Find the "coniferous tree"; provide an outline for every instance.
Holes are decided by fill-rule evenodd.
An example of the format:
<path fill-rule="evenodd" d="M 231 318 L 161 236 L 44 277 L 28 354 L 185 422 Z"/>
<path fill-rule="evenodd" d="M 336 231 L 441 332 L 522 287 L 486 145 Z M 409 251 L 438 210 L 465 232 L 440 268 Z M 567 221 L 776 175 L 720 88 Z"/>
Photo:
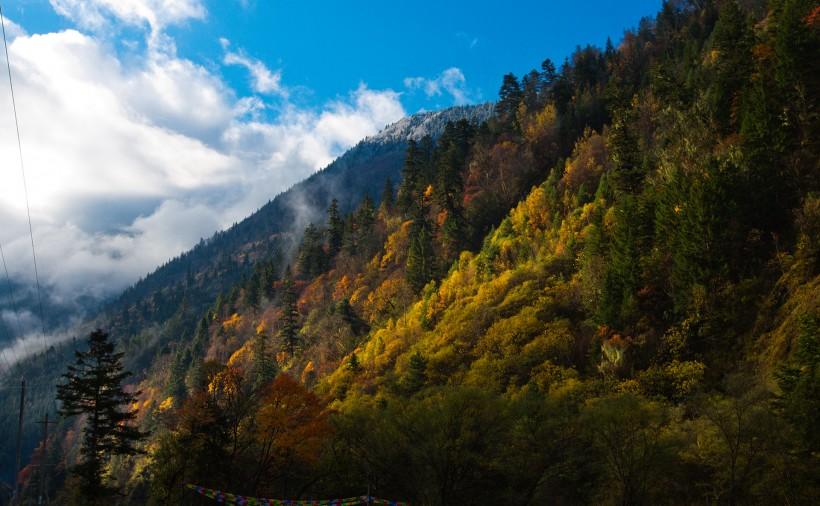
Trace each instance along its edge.
<path fill-rule="evenodd" d="M 340 215 L 338 207 L 338 201 L 334 198 L 332 201 L 330 206 L 327 211 L 328 221 L 327 220 L 328 248 L 328 256 L 332 258 L 341 250 L 344 232 L 344 222 Z"/>
<path fill-rule="evenodd" d="M 474 128 L 467 122 L 463 120 L 456 123 L 448 123 L 437 150 L 437 177 L 435 191 L 435 196 L 438 206 L 446 215 L 440 229 L 441 237 L 442 259 L 445 264 L 453 261 L 458 255 L 463 247 L 468 235 L 463 203 L 464 183 L 462 175 L 469 151 L 469 147 L 474 134 Z"/>
<path fill-rule="evenodd" d="M 397 204 L 399 211 L 406 215 L 412 213 L 417 205 L 422 177 L 421 171 L 422 163 L 422 153 L 416 141 L 412 139 L 408 141 L 408 146 L 406 151 L 404 164 L 402 170 L 402 180 L 398 191 Z"/>
<path fill-rule="evenodd" d="M 613 172 L 612 177 L 616 190 L 622 193 L 629 193 L 633 194 L 639 192 L 642 187 L 645 175 L 643 170 L 638 142 L 633 126 L 634 118 L 630 111 L 622 110 L 614 117 L 610 130 L 608 141 L 610 156 L 613 166 Z"/>
<path fill-rule="evenodd" d="M 81 493 L 92 503 L 104 496 L 113 493 L 112 489 L 104 484 L 106 463 L 113 455 L 134 455 L 142 452 L 136 445 L 148 435 L 129 424 L 135 420 L 138 411 L 130 409 L 140 392 L 131 393 L 124 390 L 122 383 L 131 373 L 124 371 L 121 361 L 123 353 L 114 352 L 114 345 L 109 339 L 108 334 L 98 329 L 90 334 L 88 340 L 89 350 L 75 352 L 76 361 L 63 376 L 64 382 L 57 385 L 57 398 L 61 403 L 59 411 L 62 416 L 71 417 L 81 415 L 85 416 L 80 462 L 74 470 L 81 482 Z"/>
<path fill-rule="evenodd" d="M 381 197 L 381 201 L 380 205 L 385 211 L 390 212 L 392 211 L 395 204 L 395 200 L 394 189 L 392 180 L 389 176 L 385 182 Z"/>
<path fill-rule="evenodd" d="M 282 297 L 280 305 L 282 311 L 281 322 L 281 327 L 279 333 L 279 339 L 283 350 L 293 357 L 300 344 L 299 327 L 299 314 L 297 306 L 297 296 L 291 276 L 290 268 L 288 265 L 283 282 Z"/>
<path fill-rule="evenodd" d="M 406 393 L 411 395 L 421 390 L 427 381 L 427 360 L 421 353 L 417 352 L 410 357 L 408 367 L 408 371 L 404 379 L 404 389 Z"/>
<path fill-rule="evenodd" d="M 373 230 L 376 219 L 376 210 L 372 200 L 368 194 L 365 194 L 354 216 L 356 226 L 355 230 L 356 236 L 355 241 L 357 245 L 359 254 L 367 257 L 371 256 L 380 245 L 373 234 Z"/>
<path fill-rule="evenodd" d="M 270 338 L 264 325 L 260 325 L 257 329 L 251 345 L 252 353 L 252 373 L 254 385 L 257 389 L 266 385 L 276 377 L 277 369 L 272 348 L 270 345 Z"/>
<path fill-rule="evenodd" d="M 540 84 L 540 88 L 539 92 L 541 96 L 541 101 L 545 102 L 548 97 L 554 82 L 557 76 L 555 66 L 551 59 L 547 58 L 541 63 Z"/>
<path fill-rule="evenodd" d="M 715 74 L 707 93 L 717 125 L 724 134 L 728 133 L 732 128 L 737 126 L 738 114 L 743 89 L 752 70 L 753 62 L 752 55 L 753 37 L 745 15 L 735 1 L 723 2 L 712 36 L 713 55 L 716 60 L 713 64 Z"/>
<path fill-rule="evenodd" d="M 261 301 L 261 276 L 257 270 L 249 279 L 245 285 L 244 298 L 246 304 L 255 311 L 258 309 Z"/>
<path fill-rule="evenodd" d="M 357 373 L 361 370 L 361 366 L 357 355 L 354 351 L 351 355 L 346 365 L 347 370 L 353 373 Z"/>
<path fill-rule="evenodd" d="M 421 290 L 429 281 L 435 277 L 435 254 L 433 248 L 433 237 L 432 226 L 423 213 L 419 213 L 413 223 L 410 233 L 410 242 L 408 250 L 406 268 L 406 277 L 411 287 L 417 292 Z"/>
<path fill-rule="evenodd" d="M 324 243 L 321 232 L 317 226 L 311 223 L 305 230 L 303 236 L 298 256 L 298 262 L 299 272 L 302 277 L 308 279 L 313 278 L 324 272 L 327 266 L 327 255 L 324 249 Z"/>
<path fill-rule="evenodd" d="M 499 99 L 496 105 L 496 113 L 503 124 L 514 124 L 519 103 L 521 102 L 522 96 L 522 91 L 518 80 L 514 74 L 509 73 L 504 75 L 502 85 L 499 92 Z"/>

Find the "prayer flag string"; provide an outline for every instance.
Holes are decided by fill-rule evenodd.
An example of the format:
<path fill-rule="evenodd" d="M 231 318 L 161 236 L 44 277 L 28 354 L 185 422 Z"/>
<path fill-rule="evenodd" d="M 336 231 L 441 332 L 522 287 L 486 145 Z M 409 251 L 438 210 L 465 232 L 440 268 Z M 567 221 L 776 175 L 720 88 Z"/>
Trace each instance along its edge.
<path fill-rule="evenodd" d="M 333 499 L 313 500 L 274 499 L 243 496 L 188 483 L 186 487 L 200 495 L 214 500 L 218 503 L 241 506 L 343 506 L 362 505 L 409 506 L 409 503 L 366 496 Z"/>

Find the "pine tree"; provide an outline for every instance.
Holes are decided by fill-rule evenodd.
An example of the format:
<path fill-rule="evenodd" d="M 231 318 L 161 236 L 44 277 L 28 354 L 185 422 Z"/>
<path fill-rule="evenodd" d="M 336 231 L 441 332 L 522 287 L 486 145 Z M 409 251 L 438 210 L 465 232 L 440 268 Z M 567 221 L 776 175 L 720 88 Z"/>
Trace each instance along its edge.
<path fill-rule="evenodd" d="M 297 306 L 297 295 L 294 288 L 294 284 L 291 278 L 290 267 L 288 266 L 286 270 L 285 277 L 283 281 L 283 287 L 281 303 L 282 314 L 281 319 L 281 327 L 279 333 L 279 338 L 283 350 L 293 357 L 300 344 L 299 327 L 299 314 Z"/>
<path fill-rule="evenodd" d="M 716 58 L 714 65 L 715 74 L 707 93 L 717 125 L 723 134 L 729 133 L 737 124 L 739 103 L 741 99 L 741 94 L 753 67 L 752 49 L 754 38 L 745 16 L 735 1 L 723 2 L 712 36 L 712 48 Z"/>
<path fill-rule="evenodd" d="M 327 211 L 328 221 L 327 219 L 328 251 L 328 257 L 333 258 L 341 250 L 344 232 L 344 222 L 340 215 L 338 207 L 338 201 L 334 198 L 332 201 L 330 206 Z"/>
<path fill-rule="evenodd" d="M 820 320 L 815 316 L 806 316 L 802 322 L 793 361 L 781 368 L 777 375 L 777 379 L 781 392 L 775 404 L 786 420 L 790 422 L 799 436 L 799 450 L 805 458 L 820 451 L 820 436 L 817 430 L 820 419 Z"/>
<path fill-rule="evenodd" d="M 406 277 L 411 287 L 417 292 L 421 290 L 429 281 L 435 277 L 435 259 L 433 247 L 433 241 L 432 226 L 423 214 L 419 213 L 414 222 L 410 232 L 410 242 L 408 250 L 406 268 Z"/>
<path fill-rule="evenodd" d="M 392 180 L 388 177 L 385 181 L 385 184 L 382 193 L 380 206 L 387 212 L 392 212 L 395 202 L 394 189 Z"/>
<path fill-rule="evenodd" d="M 504 124 L 514 124 L 518 107 L 522 97 L 522 91 L 518 80 L 514 74 L 509 73 L 504 75 L 502 85 L 499 92 L 499 99 L 496 105 L 496 113 L 500 120 Z"/>
<path fill-rule="evenodd" d="M 321 232 L 317 226 L 311 223 L 307 227 L 304 232 L 298 255 L 298 266 L 301 277 L 308 279 L 313 278 L 324 272 L 327 266 L 327 255 L 324 249 L 324 243 Z"/>
<path fill-rule="evenodd" d="M 346 365 L 346 369 L 354 374 L 359 372 L 361 370 L 361 366 L 357 355 L 354 351 L 351 355 Z"/>
<path fill-rule="evenodd" d="M 254 310 L 254 311 L 258 309 L 261 301 L 261 293 L 262 289 L 261 284 L 261 275 L 257 270 L 249 279 L 245 285 L 244 298 L 245 304 Z"/>
<path fill-rule="evenodd" d="M 98 329 L 90 334 L 88 339 L 89 351 L 75 351 L 76 363 L 68 367 L 68 372 L 62 376 L 65 382 L 57 385 L 57 399 L 62 403 L 59 411 L 62 416 L 71 417 L 81 415 L 85 417 L 80 463 L 74 470 L 81 480 L 81 493 L 92 502 L 103 496 L 113 493 L 112 489 L 104 485 L 105 464 L 112 455 L 134 455 L 142 452 L 136 445 L 148 436 L 129 424 L 135 420 L 138 411 L 130 409 L 140 392 L 130 393 L 123 389 L 122 383 L 131 373 L 124 371 L 121 362 L 123 353 L 114 353 L 114 344 L 109 341 L 108 334 Z"/>
<path fill-rule="evenodd" d="M 397 204 L 398 208 L 403 214 L 407 215 L 412 213 L 417 205 L 421 182 L 422 154 L 416 141 L 412 139 L 408 141 L 408 146 L 406 151 L 404 164 L 402 170 L 402 180 L 398 191 Z"/>
<path fill-rule="evenodd" d="M 427 381 L 427 360 L 417 350 L 410 358 L 408 366 L 408 371 L 404 379 L 403 384 L 404 390 L 407 394 L 411 395 L 421 390 Z"/>
<path fill-rule="evenodd" d="M 259 325 L 255 335 L 251 344 L 252 352 L 252 373 L 254 385 L 257 388 L 262 387 L 274 379 L 277 373 L 277 369 L 270 344 L 269 345 L 270 338 L 264 325 Z"/>
<path fill-rule="evenodd" d="M 463 203 L 464 183 L 462 175 L 467 159 L 475 130 L 467 121 L 462 120 L 455 123 L 449 123 L 446 127 L 436 151 L 436 159 L 437 175 L 435 193 L 437 205 L 447 214 L 440 228 L 441 238 L 442 259 L 444 264 L 448 264 L 457 258 L 464 245 L 468 234 Z"/>
<path fill-rule="evenodd" d="M 176 351 L 171 365 L 169 382 L 167 388 L 168 395 L 172 396 L 177 400 L 184 399 L 187 393 L 186 389 L 185 380 L 189 365 L 191 361 L 190 350 L 186 347 L 182 347 Z"/>
<path fill-rule="evenodd" d="M 645 176 L 638 141 L 633 125 L 635 121 L 634 115 L 631 110 L 620 110 L 615 116 L 611 125 L 608 139 L 608 146 L 613 167 L 612 177 L 616 190 L 623 193 L 635 194 L 641 190 Z"/>
<path fill-rule="evenodd" d="M 356 242 L 358 249 L 358 253 L 367 257 L 371 256 L 380 245 L 374 235 L 373 230 L 376 219 L 376 210 L 373 201 L 368 194 L 365 194 L 354 216 L 356 227 Z"/>
<path fill-rule="evenodd" d="M 548 97 L 557 76 L 555 66 L 551 59 L 547 58 L 541 63 L 540 84 L 540 88 L 539 92 L 541 96 L 541 103 L 545 103 Z"/>

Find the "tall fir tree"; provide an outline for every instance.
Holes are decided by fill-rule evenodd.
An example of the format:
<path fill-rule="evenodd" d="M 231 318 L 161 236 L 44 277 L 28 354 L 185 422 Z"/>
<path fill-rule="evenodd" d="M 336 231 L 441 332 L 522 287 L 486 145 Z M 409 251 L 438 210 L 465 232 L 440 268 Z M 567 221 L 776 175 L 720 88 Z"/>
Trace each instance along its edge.
<path fill-rule="evenodd" d="M 416 141 L 412 139 L 408 141 L 408 146 L 405 155 L 405 159 L 402 171 L 402 180 L 398 191 L 397 204 L 399 211 L 406 215 L 411 214 L 417 205 L 422 177 L 421 171 L 422 163 L 422 153 Z"/>
<path fill-rule="evenodd" d="M 300 345 L 301 340 L 299 334 L 299 314 L 297 304 L 297 296 L 289 267 L 288 265 L 283 281 L 282 296 L 280 304 L 282 313 L 280 321 L 281 325 L 279 333 L 279 339 L 282 349 L 292 357 L 293 357 Z"/>
<path fill-rule="evenodd" d="M 304 232 L 298 255 L 298 270 L 302 278 L 309 279 L 313 278 L 324 272 L 327 266 L 327 254 L 324 248 L 324 243 L 320 229 L 315 224 L 311 223 L 307 227 Z"/>
<path fill-rule="evenodd" d="M 412 288 L 418 293 L 429 281 L 435 278 L 436 269 L 435 254 L 433 247 L 433 236 L 432 225 L 423 213 L 419 213 L 413 223 L 410 233 L 410 243 L 408 249 L 406 268 L 406 278 Z"/>
<path fill-rule="evenodd" d="M 57 398 L 61 403 L 59 413 L 64 417 L 84 416 L 83 441 L 81 451 L 81 461 L 73 470 L 80 479 L 80 493 L 91 503 L 95 503 L 102 497 L 113 494 L 114 490 L 105 484 L 106 464 L 111 457 L 117 455 L 135 455 L 142 452 L 137 445 L 149 435 L 132 426 L 138 411 L 130 408 L 137 399 L 139 392 L 126 392 L 121 383 L 132 374 L 123 369 L 121 361 L 123 353 L 114 351 L 114 345 L 109 339 L 108 334 L 99 329 L 89 334 L 87 351 L 75 351 L 76 361 L 61 378 L 65 381 L 57 386 Z"/>
<path fill-rule="evenodd" d="M 518 106 L 522 99 L 523 93 L 517 77 L 511 73 L 504 75 L 502 84 L 499 93 L 499 99 L 496 105 L 496 113 L 502 123 L 509 125 L 515 125 Z"/>
<path fill-rule="evenodd" d="M 381 197 L 380 207 L 387 212 L 392 212 L 395 204 L 395 200 L 394 189 L 392 180 L 389 176 L 385 181 Z"/>
<path fill-rule="evenodd" d="M 327 211 L 327 231 L 328 257 L 333 258 L 341 250 L 344 232 L 344 221 L 341 216 L 338 207 L 338 201 L 334 197 Z"/>
<path fill-rule="evenodd" d="M 252 358 L 252 377 L 255 388 L 260 388 L 266 385 L 275 378 L 277 371 L 276 363 L 273 354 L 273 350 L 270 344 L 270 337 L 264 325 L 260 324 L 257 328 L 251 344 Z"/>

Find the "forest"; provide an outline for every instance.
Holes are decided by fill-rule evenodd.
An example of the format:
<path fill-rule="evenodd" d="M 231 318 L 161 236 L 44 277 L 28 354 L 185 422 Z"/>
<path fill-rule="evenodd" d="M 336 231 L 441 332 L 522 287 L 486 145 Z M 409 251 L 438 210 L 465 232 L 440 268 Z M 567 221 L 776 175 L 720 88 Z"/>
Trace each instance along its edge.
<path fill-rule="evenodd" d="M 820 135 L 820 7 L 812 0 L 668 0 L 654 18 L 645 18 L 616 45 L 581 46 L 561 64 L 546 59 L 524 76 L 503 75 L 493 115 L 485 121 L 452 120 L 440 134 L 407 142 L 399 177 L 378 191 L 358 185 L 355 204 L 321 196 L 326 213 L 282 240 L 257 220 L 239 270 L 214 265 L 176 275 L 174 284 L 132 291 L 95 323 L 105 331 L 54 349 L 25 366 L 57 379 L 61 420 L 46 451 L 41 444 L 24 470 L 24 499 L 33 504 L 44 487 L 57 504 L 214 504 L 188 484 L 242 496 L 306 501 L 366 495 L 418 505 L 530 504 L 713 505 L 816 504 L 820 501 Z M 84 402 L 93 386 L 108 395 L 104 402 Z"/>

